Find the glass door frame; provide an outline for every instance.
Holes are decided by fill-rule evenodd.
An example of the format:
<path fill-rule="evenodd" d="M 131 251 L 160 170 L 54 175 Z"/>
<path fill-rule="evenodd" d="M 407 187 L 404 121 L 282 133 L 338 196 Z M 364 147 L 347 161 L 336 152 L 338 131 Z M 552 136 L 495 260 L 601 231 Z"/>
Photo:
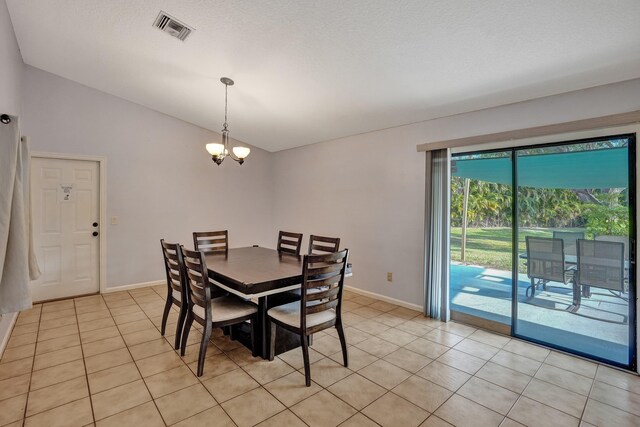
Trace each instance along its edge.
<path fill-rule="evenodd" d="M 512 276 L 511 323 L 510 327 L 494 321 L 463 313 L 451 311 L 451 318 L 459 321 L 495 331 L 550 348 L 590 359 L 595 361 L 633 371 L 637 371 L 637 346 L 636 299 L 637 295 L 636 254 L 637 217 L 636 194 L 636 133 L 625 133 L 570 140 L 517 146 L 455 153 L 455 157 L 475 154 L 510 153 L 511 160 L 512 188 Z M 629 176 L 628 189 L 630 235 L 629 236 L 629 277 L 633 279 L 629 291 L 629 358 L 630 364 L 622 364 L 568 348 L 559 346 L 518 334 L 517 328 L 518 312 L 519 250 L 519 227 L 518 172 L 518 151 L 535 148 L 544 148 L 583 143 L 596 142 L 617 138 L 629 140 L 628 147 L 628 171 Z"/>

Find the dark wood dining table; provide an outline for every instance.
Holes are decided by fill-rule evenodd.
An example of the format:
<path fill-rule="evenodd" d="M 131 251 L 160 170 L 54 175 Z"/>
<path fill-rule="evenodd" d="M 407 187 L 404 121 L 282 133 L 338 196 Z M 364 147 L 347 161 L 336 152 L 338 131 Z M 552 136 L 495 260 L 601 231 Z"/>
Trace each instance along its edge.
<path fill-rule="evenodd" d="M 244 299 L 258 301 L 258 318 L 256 343 L 258 347 L 258 353 L 265 359 L 269 359 L 269 336 L 270 332 L 267 324 L 267 312 L 271 307 L 298 300 L 299 296 L 294 290 L 301 288 L 303 257 L 281 253 L 273 249 L 255 246 L 251 247 L 232 248 L 226 253 L 206 255 L 205 259 L 208 270 L 209 278 L 214 281 L 215 285 L 227 291 Z M 299 339 L 286 331 L 281 334 L 279 329 L 277 336 L 279 341 L 276 346 L 276 354 L 280 353 L 299 346 Z"/>

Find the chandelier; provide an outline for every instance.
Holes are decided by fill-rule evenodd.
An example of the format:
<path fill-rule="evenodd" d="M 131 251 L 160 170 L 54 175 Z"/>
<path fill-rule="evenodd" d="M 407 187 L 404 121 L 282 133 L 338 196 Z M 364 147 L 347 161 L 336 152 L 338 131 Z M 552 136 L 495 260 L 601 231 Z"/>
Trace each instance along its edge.
<path fill-rule="evenodd" d="M 222 143 L 210 143 L 206 144 L 206 149 L 212 157 L 212 160 L 219 166 L 227 156 L 241 164 L 243 163 L 245 159 L 250 153 L 250 148 L 241 146 L 233 147 L 231 153 L 228 148 L 229 138 L 229 133 L 227 119 L 227 94 L 228 86 L 234 85 L 234 81 L 231 79 L 223 76 L 220 80 L 225 86 L 225 119 L 221 133 L 222 135 Z"/>

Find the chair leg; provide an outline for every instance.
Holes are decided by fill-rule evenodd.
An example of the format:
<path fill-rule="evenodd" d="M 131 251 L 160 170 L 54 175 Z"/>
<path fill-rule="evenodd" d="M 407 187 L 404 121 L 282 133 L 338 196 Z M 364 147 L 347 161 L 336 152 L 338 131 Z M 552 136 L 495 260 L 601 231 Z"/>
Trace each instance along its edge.
<path fill-rule="evenodd" d="M 181 340 L 182 340 L 181 347 L 181 356 L 184 356 L 185 354 L 186 349 L 186 345 L 192 324 L 193 324 L 193 317 L 190 311 L 189 311 L 187 315 L 187 318 L 184 325 Z"/>
<path fill-rule="evenodd" d="M 167 300 L 166 301 L 163 313 L 162 321 L 161 326 L 161 335 L 164 336 L 165 334 L 166 326 L 168 318 L 172 304 L 171 296 L 168 296 Z"/>
<path fill-rule="evenodd" d="M 311 384 L 311 378 L 310 369 L 309 356 L 307 336 L 303 331 L 301 335 L 301 341 L 302 347 L 303 357 L 305 372 L 305 383 L 308 388 Z"/>
<path fill-rule="evenodd" d="M 203 331 L 203 335 L 200 347 L 198 362 L 197 371 L 197 376 L 200 377 L 203 375 L 206 352 L 212 332 L 212 328 L 211 324 L 205 325 L 205 330 Z"/>
<path fill-rule="evenodd" d="M 174 347 L 176 350 L 180 348 L 182 334 L 184 330 L 184 325 L 187 315 L 187 311 L 186 304 L 182 304 L 180 308 L 179 317 L 176 328 L 176 333 Z"/>
<path fill-rule="evenodd" d="M 273 361 L 275 356 L 275 352 L 276 334 L 277 326 L 274 322 L 269 319 L 270 329 L 270 340 L 269 361 Z"/>
<path fill-rule="evenodd" d="M 336 329 L 337 329 L 341 345 L 341 350 L 342 348 L 344 366 L 348 368 L 348 356 L 346 340 L 341 320 L 336 321 Z"/>

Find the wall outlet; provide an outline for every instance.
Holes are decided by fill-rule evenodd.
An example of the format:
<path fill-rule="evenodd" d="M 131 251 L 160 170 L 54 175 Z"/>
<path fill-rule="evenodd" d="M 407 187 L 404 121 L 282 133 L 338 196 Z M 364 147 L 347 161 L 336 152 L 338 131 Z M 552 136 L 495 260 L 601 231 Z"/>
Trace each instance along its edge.
<path fill-rule="evenodd" d="M 116 216 L 112 216 L 111 219 L 111 224 L 113 225 L 117 225 L 118 223 L 118 217 Z"/>
<path fill-rule="evenodd" d="M 388 282 L 392 282 L 393 280 L 393 276 L 392 272 L 387 272 L 387 280 Z"/>

